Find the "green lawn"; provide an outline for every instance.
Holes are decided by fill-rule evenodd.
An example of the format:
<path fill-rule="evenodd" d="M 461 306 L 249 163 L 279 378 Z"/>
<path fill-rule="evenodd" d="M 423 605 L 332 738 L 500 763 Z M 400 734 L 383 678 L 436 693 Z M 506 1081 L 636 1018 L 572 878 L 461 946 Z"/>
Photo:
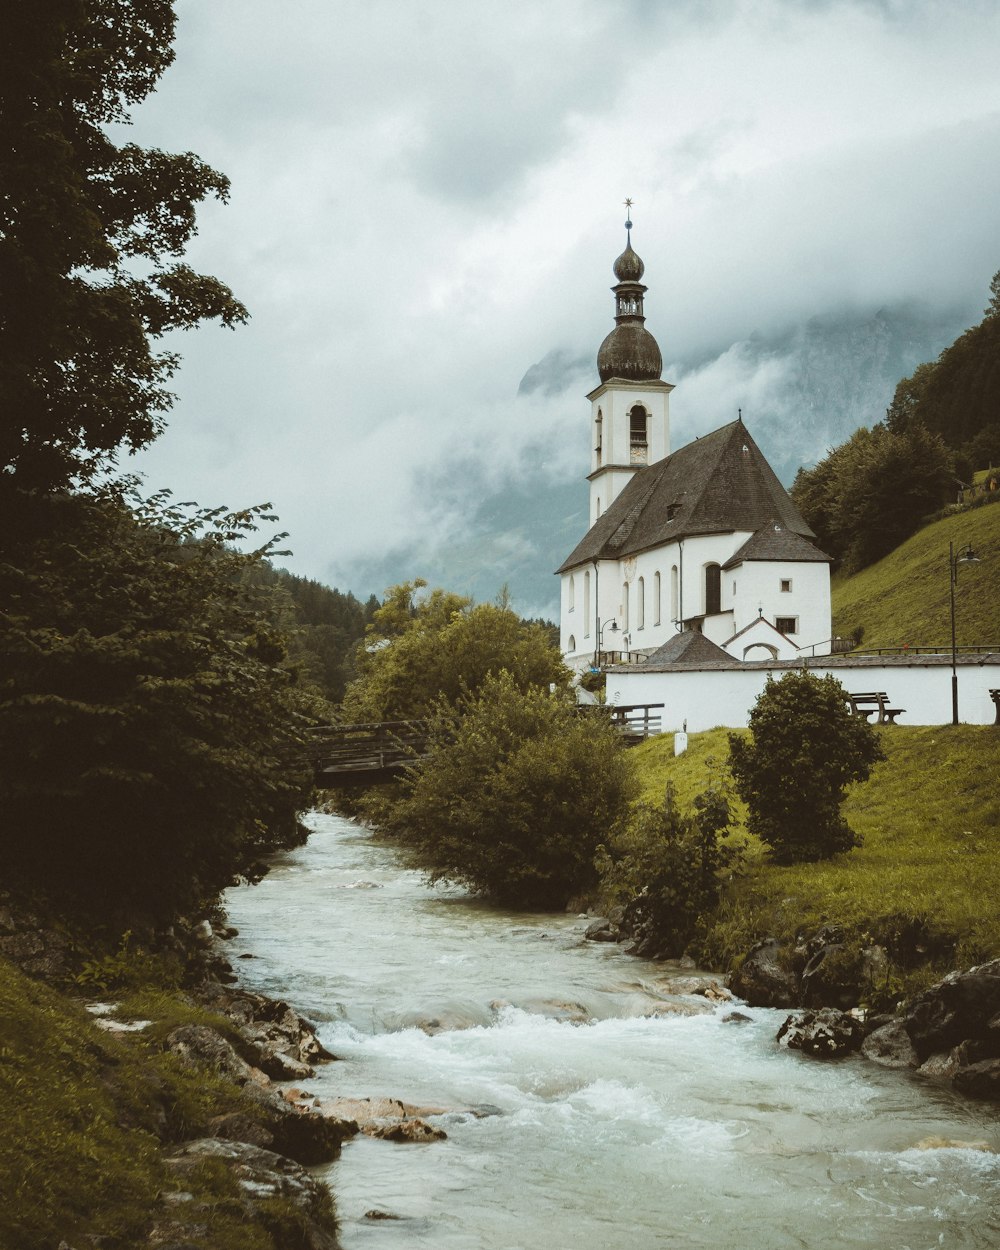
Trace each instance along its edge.
<path fill-rule="evenodd" d="M 787 940 L 829 921 L 844 925 L 854 938 L 887 944 L 901 962 L 912 964 L 918 980 L 932 971 L 1000 956 L 1000 728 L 989 726 L 891 727 L 881 731 L 887 757 L 867 782 L 851 788 L 843 809 L 848 822 L 864 838 L 862 847 L 819 864 L 773 867 L 751 838 L 745 873 L 732 882 L 703 948 L 707 955 L 723 966 L 740 957 L 754 940 L 771 935 Z M 667 781 L 675 785 L 682 806 L 689 804 L 727 757 L 726 730 L 691 735 L 689 751 L 675 760 L 671 734 L 635 749 L 644 798 L 658 800 Z"/>

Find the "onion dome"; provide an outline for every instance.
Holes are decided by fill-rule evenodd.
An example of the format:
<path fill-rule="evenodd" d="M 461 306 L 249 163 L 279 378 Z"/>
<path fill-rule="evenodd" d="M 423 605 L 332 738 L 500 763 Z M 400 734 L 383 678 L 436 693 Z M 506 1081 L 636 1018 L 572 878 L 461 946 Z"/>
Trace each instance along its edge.
<path fill-rule="evenodd" d="M 644 272 L 644 263 L 632 248 L 630 236 L 632 221 L 626 220 L 627 247 L 614 263 L 614 272 L 618 282 L 613 289 L 616 300 L 616 326 L 600 345 L 597 362 L 601 382 L 607 382 L 613 378 L 635 381 L 659 380 L 662 370 L 662 357 L 656 340 L 644 326 L 643 297 L 647 289 L 640 280 Z"/>
<path fill-rule="evenodd" d="M 630 240 L 625 250 L 615 261 L 613 268 L 614 273 L 619 282 L 640 282 L 644 272 L 644 263 L 638 255 L 632 248 Z"/>
<path fill-rule="evenodd" d="M 637 381 L 659 380 L 662 372 L 662 359 L 660 350 L 654 336 L 640 322 L 632 321 L 617 325 L 605 339 L 599 349 L 597 361 L 600 380 L 606 382 L 613 378 Z"/>

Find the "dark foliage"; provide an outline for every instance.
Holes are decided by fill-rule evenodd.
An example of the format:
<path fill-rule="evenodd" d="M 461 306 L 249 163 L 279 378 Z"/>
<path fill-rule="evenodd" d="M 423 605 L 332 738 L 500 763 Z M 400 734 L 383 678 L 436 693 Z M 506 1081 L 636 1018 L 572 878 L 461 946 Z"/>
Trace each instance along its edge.
<path fill-rule="evenodd" d="M 256 583 L 273 587 L 277 596 L 285 595 L 287 607 L 284 617 L 288 637 L 289 653 L 301 666 L 305 675 L 331 703 L 339 703 L 343 698 L 348 684 L 356 675 L 355 661 L 357 648 L 380 605 L 375 595 L 362 604 L 352 593 L 330 588 L 314 580 L 296 576 L 282 569 L 263 564 L 254 569 L 252 576 Z"/>
<path fill-rule="evenodd" d="M 942 439 L 918 423 L 895 431 L 880 423 L 870 430 L 863 427 L 810 470 L 800 469 L 790 494 L 816 535 L 822 548 L 853 572 L 881 558 L 921 527 L 927 516 L 954 498 L 956 486 L 951 457 Z"/>
<path fill-rule="evenodd" d="M 770 679 L 750 714 L 750 737 L 730 734 L 730 765 L 740 797 L 749 805 L 748 829 L 768 845 L 776 863 L 818 860 L 858 846 L 858 838 L 843 818 L 840 810 L 847 784 L 867 779 L 875 763 L 885 758 L 876 729 L 849 711 L 843 686 L 833 676 L 816 677 L 805 671 L 791 671 L 777 681 Z"/>
<path fill-rule="evenodd" d="M 128 144 L 118 147 L 104 130 L 111 123 L 127 122 L 130 108 L 147 96 L 171 61 L 174 15 L 171 0 L 47 0 L 5 5 L 0 57 L 0 483 L 14 479 L 18 488 L 55 489 L 110 463 L 119 448 L 140 448 L 156 435 L 173 398 L 164 386 L 178 363 L 173 351 L 154 352 L 150 343 L 172 330 L 215 317 L 228 327 L 246 318 L 245 310 L 218 280 L 196 273 L 179 259 L 195 230 L 195 206 L 209 195 L 225 200 L 229 181 L 190 153 L 173 155 Z"/>
<path fill-rule="evenodd" d="M 325 706 L 300 690 L 265 594 L 245 584 L 244 567 L 268 552 L 240 556 L 226 546 L 253 528 L 255 514 L 184 513 L 156 499 L 137 514 L 112 497 L 51 496 L 19 501 L 20 540 L 8 533 L 9 558 L 0 569 L 0 802 L 6 833 L 3 860 L 4 881 L 25 892 L 48 894 L 67 911 L 126 925 L 139 916 L 159 923 L 207 902 L 233 882 L 261 877 L 266 853 L 304 840 L 297 814 L 311 799 L 311 770 L 296 760 L 308 725 L 324 718 Z"/>

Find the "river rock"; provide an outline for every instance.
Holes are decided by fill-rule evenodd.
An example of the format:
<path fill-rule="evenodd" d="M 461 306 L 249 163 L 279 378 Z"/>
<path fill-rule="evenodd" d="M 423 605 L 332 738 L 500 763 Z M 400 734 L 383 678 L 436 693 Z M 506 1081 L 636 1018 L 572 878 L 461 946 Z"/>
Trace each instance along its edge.
<path fill-rule="evenodd" d="M 299 1164 L 286 1157 L 248 1143 L 209 1138 L 189 1142 L 165 1161 L 176 1179 L 182 1180 L 189 1173 L 201 1169 L 207 1160 L 224 1164 L 235 1178 L 243 1195 L 242 1203 L 249 1222 L 265 1224 L 276 1235 L 274 1243 L 301 1246 L 303 1250 L 339 1250 L 328 1190 Z M 296 1228 L 274 1228 L 275 1216 L 273 1208 L 262 1215 L 259 1203 L 276 1197 L 291 1203 L 297 1212 Z M 150 1236 L 149 1243 L 162 1245 L 167 1239 L 161 1235 Z"/>
<path fill-rule="evenodd" d="M 791 1014 L 781 1027 L 777 1035 L 779 1044 L 819 1058 L 830 1058 L 843 1056 L 859 1049 L 863 1036 L 863 1027 L 856 1018 L 835 1008 L 822 1008 L 815 1011 L 802 1011 Z"/>
<path fill-rule="evenodd" d="M 793 973 L 787 965 L 784 949 L 776 939 L 770 938 L 755 945 L 747 954 L 738 970 L 732 975 L 731 988 L 734 994 L 743 999 L 751 1006 L 772 1007 L 794 1007 L 798 1001 L 796 981 Z"/>
<path fill-rule="evenodd" d="M 739 1024 L 752 1023 L 752 1018 L 741 1012 L 737 1011 L 732 1011 L 721 1017 L 721 1022 L 729 1024 Z"/>
<path fill-rule="evenodd" d="M 360 1131 L 367 1136 L 402 1142 L 424 1142 L 444 1139 L 447 1135 L 444 1131 L 426 1123 L 424 1117 L 446 1114 L 450 1109 L 441 1107 L 423 1107 L 406 1103 L 400 1099 L 384 1098 L 339 1098 L 325 1102 L 322 1109 L 323 1115 L 341 1117 L 355 1122 Z M 468 1113 L 477 1115 L 475 1108 L 467 1108 Z"/>
<path fill-rule="evenodd" d="M 585 940 L 600 942 L 616 942 L 620 940 L 621 932 L 617 925 L 605 918 L 599 918 L 590 923 L 584 933 Z"/>
<path fill-rule="evenodd" d="M 961 1066 L 952 1079 L 954 1088 L 967 1096 L 1000 1102 L 1000 1059 L 989 1059 Z"/>
<path fill-rule="evenodd" d="M 977 1059 L 1000 1058 L 1000 1022 L 995 1019 L 1000 1011 L 1000 959 L 962 972 L 953 972 L 921 994 L 913 1002 L 905 1015 L 906 1027 L 918 1056 L 923 1061 L 936 1052 L 946 1051 L 965 1041 L 974 1040 L 981 1045 Z M 983 1046 L 992 1053 L 982 1053 Z"/>
<path fill-rule="evenodd" d="M 688 994 L 701 997 L 716 1002 L 732 1002 L 734 995 L 720 981 L 710 977 L 689 977 L 675 977 L 666 983 L 668 990 L 680 994 Z"/>
<path fill-rule="evenodd" d="M 241 1086 L 258 1079 L 252 1067 L 237 1054 L 230 1042 L 215 1030 L 206 1025 L 180 1025 L 166 1037 L 166 1047 L 188 1065 L 209 1067 Z"/>
<path fill-rule="evenodd" d="M 918 1063 L 917 1055 L 902 1019 L 897 1019 L 877 1028 L 867 1035 L 861 1045 L 861 1052 L 868 1059 L 884 1067 L 900 1069 L 917 1067 Z"/>
<path fill-rule="evenodd" d="M 315 1027 L 286 1003 L 246 990 L 210 982 L 200 986 L 197 995 L 199 1002 L 231 1019 L 255 1051 L 256 1066 L 276 1080 L 302 1080 L 315 1075 L 311 1065 L 335 1058 L 319 1041 Z"/>

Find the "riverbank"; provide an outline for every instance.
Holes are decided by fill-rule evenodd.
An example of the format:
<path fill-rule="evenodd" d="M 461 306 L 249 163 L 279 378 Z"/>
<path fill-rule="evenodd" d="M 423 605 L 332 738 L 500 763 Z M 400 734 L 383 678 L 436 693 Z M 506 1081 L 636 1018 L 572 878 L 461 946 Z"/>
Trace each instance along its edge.
<path fill-rule="evenodd" d="M 863 837 L 862 847 L 819 863 L 782 867 L 767 863 L 762 846 L 746 833 L 742 805 L 734 803 L 734 838 L 747 844 L 742 868 L 729 883 L 719 907 L 710 918 L 692 953 L 709 967 L 733 973 L 754 944 L 771 937 L 789 952 L 826 926 L 836 926 L 841 934 L 842 960 L 857 970 L 859 1002 L 877 1010 L 890 1009 L 956 968 L 966 968 L 1000 956 L 1000 858 L 997 854 L 1000 800 L 995 780 L 1000 773 L 1000 730 L 993 726 L 923 727 L 888 726 L 880 733 L 887 757 L 867 782 L 851 787 L 843 809 L 847 822 Z M 659 800 L 667 783 L 673 784 L 683 807 L 714 777 L 723 779 L 728 751 L 726 730 L 690 735 L 687 753 L 674 758 L 672 736 L 651 740 L 634 750 L 646 799 Z M 865 980 L 861 951 L 876 945 L 886 956 Z"/>
<path fill-rule="evenodd" d="M 230 987 L 214 976 L 226 967 L 205 945 L 204 974 L 184 990 L 177 987 L 173 961 L 122 951 L 70 974 L 67 933 L 27 923 L 6 905 L 0 917 L 3 946 L 33 969 L 35 978 L 0 957 L 0 1088 L 5 1112 L 0 1144 L 0 1245 L 26 1250 L 81 1249 L 97 1240 L 109 1247 L 198 1245 L 223 1250 L 339 1250 L 331 1194 L 306 1168 L 333 1160 L 355 1125 L 312 1114 L 286 1098 L 276 1081 L 311 1076 L 316 1062 L 329 1059 L 310 1026 L 286 1004 Z M 39 972 L 62 976 L 63 989 L 36 979 Z M 128 992 L 95 983 L 115 979 L 132 982 Z"/>

